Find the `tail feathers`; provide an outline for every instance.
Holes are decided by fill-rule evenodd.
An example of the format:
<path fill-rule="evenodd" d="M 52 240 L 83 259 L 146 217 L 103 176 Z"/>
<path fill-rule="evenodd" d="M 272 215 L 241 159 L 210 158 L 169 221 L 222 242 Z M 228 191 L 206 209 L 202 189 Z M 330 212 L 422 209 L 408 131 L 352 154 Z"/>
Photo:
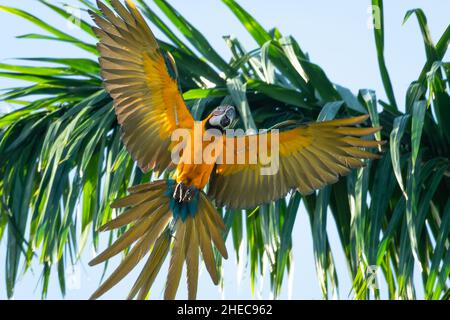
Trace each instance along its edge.
<path fill-rule="evenodd" d="M 139 300 L 145 299 L 157 275 L 169 252 L 171 236 L 170 236 L 169 232 L 165 232 L 156 242 L 148 260 L 147 261 L 138 278 L 129 293 L 128 299 L 133 299 L 136 295 Z"/>
<path fill-rule="evenodd" d="M 199 244 L 204 262 L 207 270 L 210 275 L 212 280 L 215 285 L 217 285 L 219 281 L 214 255 L 214 253 L 212 249 L 211 240 L 207 231 L 202 223 L 198 223 L 196 226 L 198 231 L 198 236 Z"/>
<path fill-rule="evenodd" d="M 225 260 L 228 255 L 222 235 L 221 235 L 225 227 L 221 218 L 212 206 L 205 194 L 200 192 L 198 211 L 195 216 L 188 215 L 184 221 L 178 218 L 175 226 L 176 230 L 173 239 L 174 243 L 171 258 L 164 297 L 166 299 L 174 299 L 178 288 L 182 270 L 183 263 L 186 262 L 187 274 L 188 298 L 195 299 L 197 294 L 198 282 L 199 256 L 201 252 L 206 267 L 215 285 L 217 285 L 219 280 L 212 244 L 214 245 Z M 220 221 L 218 224 L 212 221 Z"/>
<path fill-rule="evenodd" d="M 186 244 L 184 238 L 186 231 L 186 222 L 182 222 L 179 218 L 176 224 L 176 232 L 174 236 L 174 243 L 171 255 L 170 263 L 169 268 L 164 295 L 164 299 L 174 299 L 178 288 L 181 275 L 182 271 L 183 263 L 185 259 L 185 253 L 184 246 L 190 244 Z"/>
<path fill-rule="evenodd" d="M 127 190 L 131 193 L 135 193 L 137 192 L 148 191 L 161 190 L 161 189 L 165 190 L 166 185 L 166 181 L 164 180 L 160 180 L 156 181 L 149 183 L 142 184 L 131 187 Z"/>
<path fill-rule="evenodd" d="M 156 192 L 155 192 L 141 191 L 143 192 L 138 192 L 130 194 L 130 195 L 123 198 L 117 200 L 111 204 L 111 208 L 120 208 L 130 206 L 136 206 L 142 203 L 155 198 L 156 196 Z"/>
<path fill-rule="evenodd" d="M 108 248 L 91 261 L 90 265 L 98 264 L 116 255 L 134 243 L 132 248 L 114 272 L 101 285 L 92 295 L 90 299 L 96 299 L 113 287 L 129 273 L 150 250 L 151 252 L 147 261 L 128 295 L 129 299 L 137 298 L 142 299 L 146 298 L 170 250 L 172 244 L 171 255 L 164 297 L 166 299 L 174 299 L 178 288 L 184 263 L 186 262 L 187 274 L 188 299 L 196 299 L 198 280 L 199 256 L 201 252 L 206 267 L 214 283 L 218 284 L 219 279 L 213 249 L 213 244 L 224 258 L 229 257 L 221 234 L 225 227 L 222 219 L 204 193 L 200 191 L 198 210 L 195 215 L 188 215 L 184 221 L 178 217 L 174 216 L 169 204 L 170 198 L 165 195 L 167 185 L 164 180 L 137 186 L 130 189 L 130 195 L 115 202 L 115 206 L 132 206 L 128 210 L 103 226 L 100 230 L 110 230 L 133 224 L 127 231 L 123 234 Z"/>
<path fill-rule="evenodd" d="M 168 208 L 167 204 L 161 204 L 155 212 L 149 216 L 141 219 L 113 243 L 111 246 L 101 253 L 88 264 L 92 266 L 102 262 L 116 255 L 121 252 L 128 247 L 138 239 L 158 230 L 158 227 L 164 229 L 167 225 L 170 220 L 166 217 L 168 212 Z M 161 221 L 165 221 L 166 223 L 162 225 Z"/>
<path fill-rule="evenodd" d="M 197 294 L 198 280 L 199 258 L 199 254 L 200 254 L 198 238 L 197 229 L 195 225 L 194 219 L 190 218 L 186 222 L 187 226 L 185 236 L 185 243 L 187 244 L 185 247 L 185 258 L 187 270 L 187 275 L 188 297 L 189 300 L 195 299 Z"/>
<path fill-rule="evenodd" d="M 134 246 L 117 268 L 111 275 L 94 293 L 90 299 L 96 299 L 110 289 L 126 276 L 140 261 L 150 250 L 153 245 L 167 227 L 171 219 L 171 215 L 166 210 L 166 216 L 156 222 L 154 226 L 149 228 L 147 233 L 143 235 L 139 241 Z"/>
<path fill-rule="evenodd" d="M 221 218 L 217 213 L 216 209 L 213 208 L 204 194 L 200 194 L 203 201 L 200 202 L 200 206 L 198 214 L 198 219 L 199 217 L 201 223 L 203 224 L 214 244 L 223 257 L 226 259 L 228 258 L 228 254 L 223 240 L 222 233 L 225 227 L 223 222 Z"/>
<path fill-rule="evenodd" d="M 105 224 L 100 228 L 100 231 L 105 231 L 119 228 L 134 222 L 140 219 L 144 216 L 150 212 L 152 212 L 157 209 L 160 204 L 161 199 L 154 199 L 134 207 L 126 211 L 113 220 L 112 220 Z"/>

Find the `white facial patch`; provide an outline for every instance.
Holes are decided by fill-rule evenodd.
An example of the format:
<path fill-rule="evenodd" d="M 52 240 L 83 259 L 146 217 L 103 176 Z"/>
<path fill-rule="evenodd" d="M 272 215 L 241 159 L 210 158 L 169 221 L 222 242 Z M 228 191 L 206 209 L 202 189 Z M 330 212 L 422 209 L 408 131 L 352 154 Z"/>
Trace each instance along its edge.
<path fill-rule="evenodd" d="M 223 113 L 222 115 L 213 116 L 209 119 L 209 123 L 214 127 L 222 127 L 220 122 L 222 117 L 223 117 Z"/>

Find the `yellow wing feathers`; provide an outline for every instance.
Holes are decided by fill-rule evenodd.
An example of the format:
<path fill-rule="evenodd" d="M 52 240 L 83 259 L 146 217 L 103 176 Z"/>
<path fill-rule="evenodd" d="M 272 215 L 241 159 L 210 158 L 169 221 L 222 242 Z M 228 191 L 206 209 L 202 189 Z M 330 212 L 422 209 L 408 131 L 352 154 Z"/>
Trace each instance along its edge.
<path fill-rule="evenodd" d="M 366 120 L 367 116 L 358 117 L 321 122 L 311 123 L 286 131 L 279 133 L 279 169 L 275 175 L 261 175 L 260 170 L 262 166 L 259 161 L 255 164 L 218 164 L 215 171 L 212 175 L 210 183 L 209 195 L 216 200 L 218 206 L 225 205 L 232 208 L 248 208 L 280 198 L 285 195 L 291 190 L 296 189 L 303 194 L 308 194 L 329 184 L 336 182 L 339 176 L 347 175 L 352 168 L 358 168 L 364 166 L 364 159 L 375 159 L 380 156 L 364 150 L 368 148 L 374 148 L 379 146 L 384 142 L 362 139 L 362 136 L 370 135 L 380 130 L 380 128 L 362 128 L 354 126 Z M 245 153 L 248 160 L 250 150 L 249 143 L 243 143 L 241 148 L 235 148 L 235 156 L 240 153 Z M 267 137 L 268 144 L 270 149 L 270 133 L 264 133 Z M 249 136 L 243 137 L 248 140 Z"/>
<path fill-rule="evenodd" d="M 93 18 L 98 27 L 93 29 L 100 40 L 98 47 L 100 54 L 101 73 L 107 90 L 114 100 L 114 105 L 118 121 L 122 128 L 122 138 L 126 147 L 141 169 L 145 172 L 154 168 L 160 172 L 169 166 L 171 162 L 170 153 L 170 137 L 175 128 L 191 128 L 193 124 L 193 119 L 186 106 L 178 87 L 175 68 L 173 59 L 159 48 L 157 41 L 142 16 L 131 1 L 126 1 L 126 8 L 117 0 L 112 0 L 111 3 L 118 15 L 117 17 L 106 5 L 99 1 L 98 5 L 104 17 L 92 13 Z"/>

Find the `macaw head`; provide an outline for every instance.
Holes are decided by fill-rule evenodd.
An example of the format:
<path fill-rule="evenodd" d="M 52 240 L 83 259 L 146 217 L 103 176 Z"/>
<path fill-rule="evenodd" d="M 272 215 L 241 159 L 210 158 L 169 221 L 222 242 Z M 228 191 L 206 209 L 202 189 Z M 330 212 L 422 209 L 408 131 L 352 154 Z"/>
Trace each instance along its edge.
<path fill-rule="evenodd" d="M 225 105 L 223 106 L 219 106 L 213 110 L 207 122 L 207 129 L 210 128 L 218 129 L 222 131 L 228 128 L 233 121 L 235 117 L 236 114 L 234 106 L 229 105 Z"/>

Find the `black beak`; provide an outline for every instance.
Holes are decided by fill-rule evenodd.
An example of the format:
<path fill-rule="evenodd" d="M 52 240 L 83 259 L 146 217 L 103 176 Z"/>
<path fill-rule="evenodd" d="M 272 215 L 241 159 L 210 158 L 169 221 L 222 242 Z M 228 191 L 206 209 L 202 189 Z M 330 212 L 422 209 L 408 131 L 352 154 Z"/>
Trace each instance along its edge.
<path fill-rule="evenodd" d="M 228 126 L 229 124 L 230 126 L 231 121 L 225 114 L 220 121 L 221 126 L 224 128 Z"/>

